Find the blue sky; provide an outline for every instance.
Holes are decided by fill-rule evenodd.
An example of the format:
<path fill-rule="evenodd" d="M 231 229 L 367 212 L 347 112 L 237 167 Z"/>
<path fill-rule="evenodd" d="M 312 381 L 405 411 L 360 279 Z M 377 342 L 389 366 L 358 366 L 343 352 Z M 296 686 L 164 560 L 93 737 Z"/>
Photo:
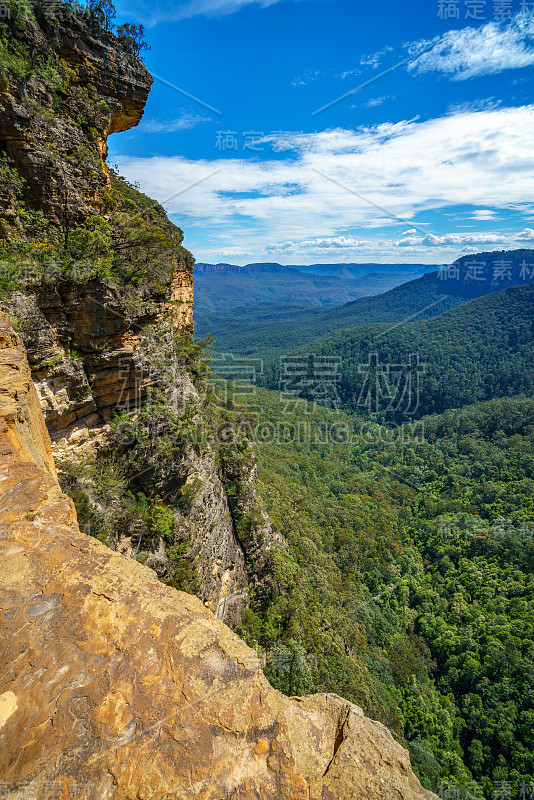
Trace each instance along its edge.
<path fill-rule="evenodd" d="M 133 130 L 110 137 L 110 162 L 118 164 L 123 174 L 164 205 L 172 219 L 184 229 L 186 244 L 200 261 L 308 263 L 317 262 L 398 262 L 447 263 L 466 252 L 534 246 L 534 4 L 519 0 L 428 0 L 424 2 L 331 0 L 119 0 L 118 21 L 132 19 L 145 25 L 150 50 L 144 59 L 155 80 L 142 122 Z"/>

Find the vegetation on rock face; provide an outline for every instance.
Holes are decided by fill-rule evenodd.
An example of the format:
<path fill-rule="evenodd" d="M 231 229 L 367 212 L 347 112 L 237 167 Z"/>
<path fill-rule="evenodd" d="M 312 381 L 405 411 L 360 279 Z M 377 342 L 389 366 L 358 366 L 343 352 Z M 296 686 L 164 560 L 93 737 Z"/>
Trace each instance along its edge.
<path fill-rule="evenodd" d="M 107 30 L 113 33 L 120 45 L 126 48 L 136 57 L 140 57 L 143 52 L 150 49 L 144 38 L 144 26 L 129 22 L 125 23 L 119 26 L 114 25 L 114 20 L 116 16 L 116 10 L 111 0 L 87 0 L 86 9 L 90 17 Z M 74 8 L 76 4 L 71 1 L 66 3 L 67 7 Z"/>
<path fill-rule="evenodd" d="M 249 440 L 247 419 L 231 400 L 223 402 L 216 395 L 210 379 L 209 360 L 211 340 L 195 341 L 190 333 L 178 330 L 162 319 L 158 324 L 144 329 L 136 355 L 139 391 L 133 399 L 132 408 L 121 411 L 113 417 L 103 456 L 61 461 L 60 476 L 62 487 L 74 500 L 82 529 L 115 549 L 126 538 L 135 556 L 144 563 L 150 558 L 160 560 L 159 564 L 150 563 L 167 584 L 186 591 L 202 593 L 202 579 L 191 546 L 195 524 L 190 518 L 202 489 L 202 478 L 195 473 L 196 466 L 214 463 L 218 478 L 226 492 L 233 528 L 245 551 L 264 519 L 249 478 L 254 472 L 254 462 Z M 249 565 L 252 580 L 260 577 L 261 565 L 259 561 Z M 157 556 L 163 546 L 164 557 Z"/>
<path fill-rule="evenodd" d="M 136 57 L 143 46 L 136 25 L 125 25 L 113 32 L 114 7 L 106 0 L 91 0 L 86 8 L 70 2 L 58 2 L 51 11 L 48 3 L 38 1 L 25 7 L 13 2 L 0 24 L 0 91 L 5 105 L 0 130 L 0 240 L 2 244 L 0 271 L 0 293 L 59 280 L 85 281 L 95 276 L 130 285 L 167 286 L 174 267 L 180 262 L 190 269 L 194 259 L 182 246 L 183 233 L 169 222 L 162 208 L 105 166 L 106 137 L 123 113 L 125 101 L 135 110 L 126 125 L 135 124 L 135 113 L 140 116 L 152 78 Z M 108 59 L 120 73 L 114 83 L 101 68 Z M 81 58 L 70 50 L 85 47 L 89 56 Z M 26 132 L 24 138 L 13 135 L 23 124 Z"/>
<path fill-rule="evenodd" d="M 52 30 L 60 24 L 58 17 L 61 12 L 83 16 L 89 23 L 93 23 L 99 29 L 103 29 L 113 35 L 117 42 L 134 56 L 138 57 L 149 48 L 144 38 L 144 26 L 129 22 L 119 26 L 113 24 L 117 13 L 111 0 L 88 0 L 84 3 L 76 0 L 55 0 L 53 7 L 44 0 L 32 0 L 25 2 L 18 0 L 6 0 L 3 6 L 3 19 L 15 20 L 18 25 L 23 25 L 25 21 L 38 20 L 47 22 Z M 10 45 L 4 41 L 1 46 L 4 57 L 2 64 L 5 70 L 14 72 L 22 77 L 29 74 L 28 53 L 15 44 Z M 47 62 L 41 56 L 41 70 Z M 2 40 L 7 39 L 4 33 Z M 6 24 L 3 31 L 7 30 Z"/>
<path fill-rule="evenodd" d="M 110 187 L 103 190 L 101 213 L 89 215 L 82 225 L 57 227 L 48 221 L 41 212 L 28 210 L 21 202 L 18 207 L 18 228 L 2 249 L 2 270 L 0 274 L 0 292 L 7 293 L 16 289 L 30 290 L 35 287 L 61 280 L 83 283 L 96 278 L 121 286 L 146 288 L 149 292 L 165 292 L 179 263 L 191 267 L 193 262 L 191 254 L 182 246 L 183 232 L 170 222 L 161 206 L 148 198 L 112 170 Z M 20 191 L 20 178 L 17 183 L 18 174 L 5 159 L 0 164 L 0 168 L 16 192 Z"/>

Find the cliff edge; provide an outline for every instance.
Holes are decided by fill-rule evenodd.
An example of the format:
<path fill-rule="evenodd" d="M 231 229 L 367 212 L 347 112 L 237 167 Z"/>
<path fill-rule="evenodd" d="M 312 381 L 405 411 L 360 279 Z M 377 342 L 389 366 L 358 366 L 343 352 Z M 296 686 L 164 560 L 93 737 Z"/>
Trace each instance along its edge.
<path fill-rule="evenodd" d="M 28 796 L 78 798 L 85 800 L 154 800 L 196 798 L 204 800 L 380 800 L 387 798 L 430 800 L 435 796 L 423 789 L 410 768 L 409 757 L 383 725 L 365 718 L 361 710 L 333 694 L 289 699 L 272 689 L 263 675 L 256 655 L 196 598 L 160 584 L 151 570 L 79 532 L 72 502 L 60 491 L 50 459 L 50 446 L 21 340 L 3 315 L 0 325 L 0 603 L 3 637 L 0 677 L 0 775 L 9 800 L 18 800 Z"/>
<path fill-rule="evenodd" d="M 113 172 L 105 163 L 108 134 L 138 124 L 151 83 L 150 75 L 128 47 L 75 4 L 58 4 L 57 16 L 46 14 L 47 3 L 35 3 L 33 11 L 0 22 L 0 235 L 2 250 L 0 296 L 13 321 L 0 313 L 0 607 L 2 638 L 0 653 L 0 794 L 10 800 L 186 800 L 360 800 L 432 798 L 411 771 L 408 755 L 382 725 L 365 718 L 361 710 L 333 694 L 289 699 L 269 686 L 256 655 L 217 618 L 237 617 L 266 552 L 278 543 L 256 499 L 254 454 L 244 438 L 229 442 L 207 438 L 212 428 L 233 426 L 233 403 L 217 400 L 206 379 L 207 368 L 192 340 L 193 258 L 182 246 L 183 232 L 168 220 L 163 209 Z M 105 508 L 90 476 L 120 463 L 121 489 Z M 55 463 L 76 499 L 81 522 L 93 535 L 81 532 L 73 502 L 59 487 Z M 186 566 L 198 577 L 198 598 L 177 590 L 190 584 Z"/>

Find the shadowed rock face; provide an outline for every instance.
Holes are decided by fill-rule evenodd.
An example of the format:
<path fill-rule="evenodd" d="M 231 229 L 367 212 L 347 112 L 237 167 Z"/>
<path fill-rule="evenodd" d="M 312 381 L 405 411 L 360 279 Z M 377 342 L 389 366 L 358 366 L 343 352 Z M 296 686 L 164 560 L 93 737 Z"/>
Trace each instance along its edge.
<path fill-rule="evenodd" d="M 13 293 L 9 299 L 9 309 L 21 322 L 20 333 L 25 345 L 47 427 L 53 442 L 72 441 L 74 448 L 86 440 L 90 431 L 97 431 L 122 407 L 135 403 L 139 394 L 139 370 L 135 362 L 135 351 L 139 344 L 139 337 L 147 325 L 156 323 L 163 309 L 166 298 L 164 293 L 157 295 L 141 290 L 137 293 L 134 311 L 128 310 L 119 290 L 107 286 L 97 279 L 84 284 L 62 281 L 51 287 L 38 288 L 33 294 Z M 77 354 L 75 360 L 70 356 L 73 351 Z"/>
<path fill-rule="evenodd" d="M 108 183 L 108 171 L 103 159 L 107 153 L 108 134 L 126 130 L 138 124 L 142 116 L 152 80 L 144 65 L 109 33 L 82 13 L 74 13 L 58 5 L 51 17 L 24 18 L 20 24 L 12 24 L 10 34 L 34 68 L 29 78 L 21 81 L 10 75 L 0 87 L 0 149 L 11 158 L 24 182 L 23 197 L 27 205 L 42 212 L 57 224 L 79 222 L 99 204 L 99 193 Z M 38 68 L 39 60 L 50 59 L 48 69 Z"/>
<path fill-rule="evenodd" d="M 381 800 L 388 798 L 431 800 L 434 796 L 423 789 L 411 771 L 408 756 L 382 725 L 365 718 L 360 710 L 333 694 L 289 699 L 272 689 L 263 675 L 256 655 L 195 598 L 160 584 L 149 569 L 114 552 L 79 531 L 72 502 L 60 490 L 50 461 L 49 445 L 22 344 L 5 319 L 0 322 L 0 607 L 4 640 L 0 654 L 0 778 L 10 799 L 59 797 L 89 800 L 186 800 Z"/>
<path fill-rule="evenodd" d="M 65 461 L 81 458 L 88 453 L 105 453 L 108 446 L 109 421 L 120 408 L 145 400 L 145 385 L 139 377 L 142 373 L 137 357 L 141 338 L 150 324 L 157 324 L 167 298 L 139 290 L 133 312 L 117 292 L 96 279 L 80 285 L 65 281 L 30 294 L 14 292 L 9 299 L 9 309 L 20 322 L 19 331 L 24 342 L 43 416 L 52 441 L 52 453 L 59 470 Z M 184 482 L 198 480 L 201 487 L 191 509 L 185 514 L 175 513 L 176 536 L 189 541 L 189 549 L 198 579 L 198 595 L 220 619 L 235 621 L 248 601 L 249 589 L 245 565 L 245 556 L 256 562 L 265 541 L 273 538 L 268 521 L 260 520 L 244 543 L 238 539 L 214 450 L 206 446 L 199 451 L 192 447 L 184 447 L 181 459 L 175 457 L 174 466 Z M 175 562 L 166 553 L 164 543 L 162 539 L 146 563 L 163 579 L 172 579 Z M 179 397 L 201 403 L 190 376 L 184 371 L 173 375 L 173 387 Z M 252 499 L 256 498 L 256 469 L 245 472 L 240 481 Z M 137 542 L 132 540 L 130 534 L 112 545 L 133 558 Z M 136 490 L 150 492 L 150 470 L 137 479 Z"/>

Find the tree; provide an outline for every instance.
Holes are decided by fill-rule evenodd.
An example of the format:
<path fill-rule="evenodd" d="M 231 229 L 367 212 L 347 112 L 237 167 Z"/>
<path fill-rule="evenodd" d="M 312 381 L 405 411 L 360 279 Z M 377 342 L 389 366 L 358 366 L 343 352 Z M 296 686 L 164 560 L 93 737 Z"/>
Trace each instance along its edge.
<path fill-rule="evenodd" d="M 313 692 L 314 682 L 310 666 L 306 658 L 306 653 L 303 647 L 295 639 L 290 639 L 287 645 L 281 645 L 274 650 L 269 666 L 265 670 L 267 676 L 274 687 L 285 694 L 291 696 L 299 696 Z"/>
<path fill-rule="evenodd" d="M 144 27 L 145 26 L 127 22 L 117 27 L 116 35 L 120 43 L 127 47 L 138 58 L 142 52 L 149 49 L 149 47 L 144 39 Z"/>
<path fill-rule="evenodd" d="M 109 30 L 113 29 L 113 21 L 116 15 L 116 10 L 111 0 L 88 0 L 87 5 L 93 17 L 101 24 Z"/>

